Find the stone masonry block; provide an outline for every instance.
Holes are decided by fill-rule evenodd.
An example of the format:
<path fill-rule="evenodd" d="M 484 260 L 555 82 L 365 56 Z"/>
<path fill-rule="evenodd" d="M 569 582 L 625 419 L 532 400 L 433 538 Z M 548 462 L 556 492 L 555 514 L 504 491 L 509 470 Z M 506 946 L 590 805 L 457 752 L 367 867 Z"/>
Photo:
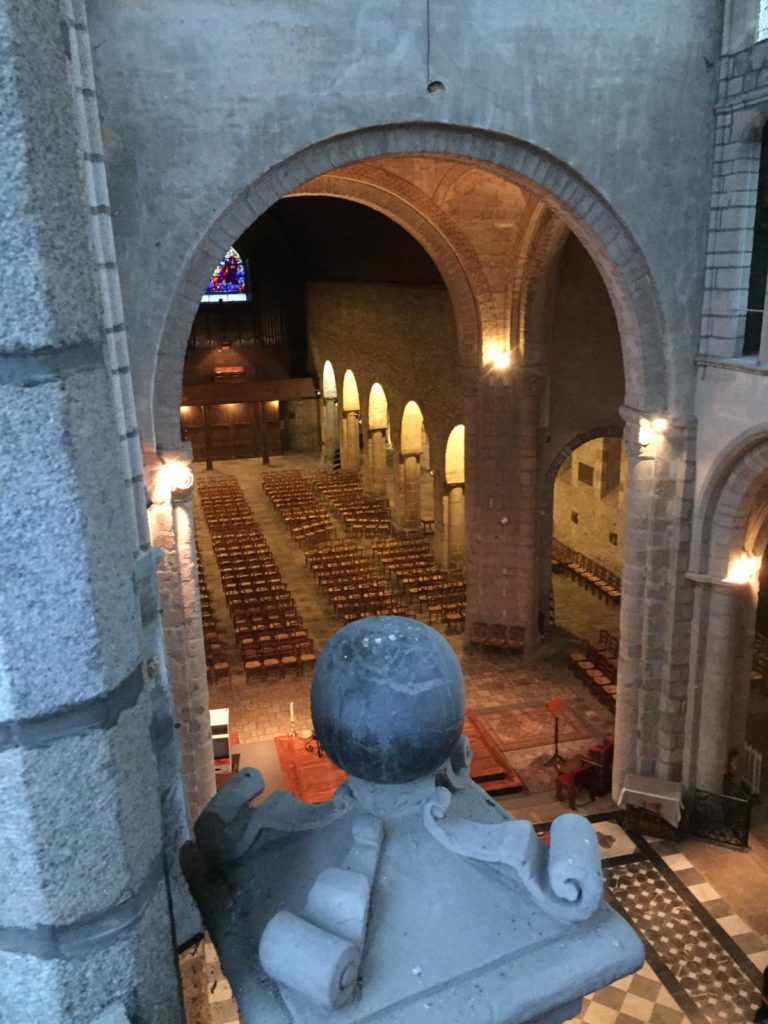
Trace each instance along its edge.
<path fill-rule="evenodd" d="M 91 1024 L 112 1004 L 124 1005 L 131 1020 L 145 1021 L 149 1024 L 182 1024 L 173 943 L 167 913 L 165 886 L 161 879 L 135 927 L 118 938 L 104 936 L 101 947 L 88 954 L 68 959 L 46 959 L 0 951 L 0 976 L 3 980 L 0 1022 L 11 1024 Z"/>
<path fill-rule="evenodd" d="M 137 890 L 148 873 L 161 848 L 158 784 L 150 736 L 148 699 L 145 695 L 135 708 L 124 711 L 114 729 L 92 732 L 51 743 L 48 747 L 30 750 L 10 749 L 0 753 L 0 805 L 4 827 L 0 833 L 0 860 L 4 865 L 7 888 L 0 906 L 0 925 L 28 928 L 38 924 L 58 924 L 104 910 Z"/>
<path fill-rule="evenodd" d="M 110 406 L 105 371 L 101 368 L 57 382 L 30 387 L 0 386 L 0 436 L 17 457 L 4 463 L 0 509 L 0 562 L 4 567 L 0 586 L 0 613 L 4 626 L 4 645 L 0 653 L 0 720 L 31 717 L 99 694 L 120 682 L 138 662 L 140 648 L 139 618 L 132 582 L 132 551 L 117 437 L 109 415 Z"/>

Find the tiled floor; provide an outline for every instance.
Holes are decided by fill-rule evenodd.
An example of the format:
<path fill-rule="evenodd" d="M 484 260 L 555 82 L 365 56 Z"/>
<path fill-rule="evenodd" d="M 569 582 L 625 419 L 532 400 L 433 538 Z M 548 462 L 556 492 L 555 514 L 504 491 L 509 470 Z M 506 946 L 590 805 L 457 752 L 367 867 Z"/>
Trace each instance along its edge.
<path fill-rule="evenodd" d="M 620 910 L 630 919 L 646 941 L 647 964 L 636 974 L 586 998 L 579 1020 L 591 1024 L 679 1024 L 740 1024 L 751 1020 L 758 999 L 760 972 L 768 963 L 768 942 L 755 928 L 763 930 L 768 914 L 768 852 L 758 840 L 753 855 L 727 851 L 690 842 L 677 846 L 631 837 L 598 812 L 614 810 L 609 797 L 592 804 L 584 796 L 576 810 L 598 816 L 595 825 L 604 860 L 608 891 Z M 461 636 L 448 638 L 462 661 L 466 681 L 468 706 L 479 709 L 544 703 L 553 695 L 563 696 L 596 739 L 612 731 L 612 714 L 582 689 L 566 669 L 563 655 L 574 635 L 595 637 L 600 627 L 618 633 L 618 612 L 561 577 L 554 577 L 556 621 L 564 627 L 534 661 L 524 662 L 463 653 Z M 288 702 L 295 701 L 298 729 L 309 728 L 309 676 L 279 680 L 261 689 L 247 688 L 237 654 L 232 653 L 233 679 L 212 691 L 212 703 L 230 706 L 233 726 L 243 743 L 268 739 L 289 730 Z M 340 626 L 305 567 L 303 553 L 295 547 L 262 492 L 260 462 L 229 462 L 222 468 L 239 479 L 318 647 Z M 515 817 L 544 822 L 563 812 L 565 806 L 555 800 L 551 778 L 538 762 L 552 750 L 547 747 L 514 752 L 510 759 L 527 784 L 526 793 L 500 800 Z M 236 1008 L 211 946 L 206 945 L 213 1024 L 229 1024 L 238 1020 Z M 197 520 L 201 559 L 226 640 L 236 648 L 202 517 Z M 275 467 L 315 468 L 314 459 L 275 459 Z M 581 751 L 589 741 L 575 740 L 566 754 Z M 721 897 L 718 878 L 728 898 Z"/>

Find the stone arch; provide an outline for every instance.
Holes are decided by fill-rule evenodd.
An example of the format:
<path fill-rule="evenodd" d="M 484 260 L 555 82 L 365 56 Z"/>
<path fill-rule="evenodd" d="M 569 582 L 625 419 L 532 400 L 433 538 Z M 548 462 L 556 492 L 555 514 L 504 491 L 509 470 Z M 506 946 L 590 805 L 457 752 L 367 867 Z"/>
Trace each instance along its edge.
<path fill-rule="evenodd" d="M 424 417 L 418 404 L 411 400 L 406 403 L 401 419 L 400 440 L 400 451 L 402 455 L 420 455 L 422 451 L 422 431 L 424 427 Z"/>
<path fill-rule="evenodd" d="M 337 399 L 337 389 L 336 378 L 334 370 L 330 360 L 326 360 L 323 366 L 322 375 L 322 397 L 325 399 Z"/>
<path fill-rule="evenodd" d="M 447 441 L 445 453 L 445 481 L 447 485 L 464 484 L 465 480 L 465 428 L 463 424 L 457 424 L 451 431 Z"/>
<path fill-rule="evenodd" d="M 338 399 L 338 391 L 335 371 L 332 364 L 329 360 L 325 360 L 322 371 L 321 384 L 320 412 L 321 454 L 324 465 L 331 467 L 338 465 L 337 460 L 340 449 L 340 433 Z"/>
<path fill-rule="evenodd" d="M 351 369 L 347 369 L 344 374 L 342 385 L 342 410 L 344 413 L 360 411 L 360 402 L 359 391 L 354 373 Z"/>
<path fill-rule="evenodd" d="M 210 223 L 198 246 L 183 265 L 170 301 L 155 362 L 152 395 L 154 441 L 163 449 L 179 446 L 179 401 L 187 336 L 211 267 L 218 261 L 223 244 L 230 245 L 252 222 L 280 198 L 308 180 L 349 163 L 390 154 L 426 153 L 486 164 L 498 175 L 522 185 L 553 208 L 581 241 L 594 260 L 610 294 L 618 322 L 624 359 L 627 405 L 632 408 L 670 411 L 669 378 L 662 317 L 652 275 L 640 246 L 602 195 L 559 158 L 523 141 L 477 128 L 431 124 L 406 124 L 365 128 L 319 142 L 265 171 Z"/>
<path fill-rule="evenodd" d="M 360 468 L 360 395 L 355 375 L 351 369 L 347 369 L 344 374 L 342 385 L 340 439 L 340 455 L 341 469 L 348 472 L 358 472 Z"/>
<path fill-rule="evenodd" d="M 545 515 L 547 509 L 551 504 L 555 481 L 559 471 L 569 456 L 580 447 L 589 441 L 607 437 L 623 438 L 623 430 L 615 425 L 606 425 L 592 428 L 577 435 L 555 455 L 548 468 L 545 475 L 542 496 L 541 513 Z"/>
<path fill-rule="evenodd" d="M 538 618 L 541 629 L 549 617 L 552 582 L 551 577 L 551 544 L 553 536 L 555 481 L 560 470 L 566 461 L 576 450 L 589 441 L 607 437 L 623 439 L 623 430 L 616 425 L 608 424 L 594 427 L 577 435 L 567 444 L 560 449 L 551 461 L 544 475 L 541 488 L 538 521 L 539 525 L 538 562 Z"/>
<path fill-rule="evenodd" d="M 686 732 L 690 739 L 687 752 L 686 776 L 689 782 L 709 791 L 721 791 L 724 772 L 732 750 L 742 755 L 746 731 L 759 566 L 768 538 L 768 423 L 737 437 L 715 460 L 703 487 L 694 524 L 690 577 L 696 585 Z M 754 564 L 742 577 L 734 571 L 742 557 L 756 556 Z"/>
<path fill-rule="evenodd" d="M 422 435 L 424 428 L 424 417 L 418 404 L 411 399 L 405 405 L 400 421 L 400 430 L 395 485 L 395 495 L 393 525 L 396 533 L 401 537 L 416 536 L 422 531 L 421 475 Z"/>
<path fill-rule="evenodd" d="M 368 426 L 369 430 L 386 430 L 388 425 L 388 405 L 386 395 L 382 386 L 376 381 L 371 387 L 369 395 L 368 406 Z"/>
<path fill-rule="evenodd" d="M 463 569 L 465 558 L 465 526 L 466 518 L 465 495 L 465 424 L 458 424 L 451 430 L 446 443 L 444 461 L 444 480 L 442 500 L 441 532 L 444 564 L 450 568 Z"/>
<path fill-rule="evenodd" d="M 715 579 L 726 579 L 731 561 L 742 552 L 756 545 L 752 553 L 757 554 L 768 529 L 768 423 L 762 428 L 743 433 L 716 458 L 705 483 L 698 504 L 700 510 L 695 517 L 691 564 L 694 572 Z"/>
<path fill-rule="evenodd" d="M 448 216 L 414 187 L 381 168 L 365 168 L 355 164 L 353 172 L 344 173 L 344 168 L 323 175 L 294 189 L 291 196 L 331 196 L 364 205 L 388 217 L 414 237 L 434 262 L 442 277 L 449 295 L 454 315 L 461 362 L 467 368 L 473 367 L 478 361 L 482 334 L 495 326 L 494 304 L 477 257 L 452 224 Z"/>
<path fill-rule="evenodd" d="M 367 421 L 367 434 L 365 444 L 366 451 L 364 485 L 370 493 L 383 496 L 387 494 L 387 432 L 389 424 L 389 411 L 387 398 L 384 390 L 380 383 L 376 382 L 371 385 L 368 398 Z"/>

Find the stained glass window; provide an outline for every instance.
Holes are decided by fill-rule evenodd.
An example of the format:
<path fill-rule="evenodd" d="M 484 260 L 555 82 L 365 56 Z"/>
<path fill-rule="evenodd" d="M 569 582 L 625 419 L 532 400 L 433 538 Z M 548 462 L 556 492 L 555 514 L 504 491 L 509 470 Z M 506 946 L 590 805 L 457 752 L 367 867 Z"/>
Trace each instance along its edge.
<path fill-rule="evenodd" d="M 238 301 L 246 301 L 247 297 L 246 291 L 245 268 L 242 260 L 235 248 L 230 248 L 214 270 L 202 299 L 203 302 Z"/>

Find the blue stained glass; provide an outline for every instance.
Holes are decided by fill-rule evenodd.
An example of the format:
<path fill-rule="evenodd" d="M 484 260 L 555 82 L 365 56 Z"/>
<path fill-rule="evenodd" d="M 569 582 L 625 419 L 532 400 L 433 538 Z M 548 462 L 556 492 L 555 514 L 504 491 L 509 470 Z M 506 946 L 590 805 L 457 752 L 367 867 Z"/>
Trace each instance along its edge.
<path fill-rule="evenodd" d="M 241 258 L 234 248 L 230 248 L 214 270 L 206 289 L 205 295 L 221 296 L 226 295 L 241 294 L 245 297 L 246 286 L 245 277 L 245 269 Z"/>

